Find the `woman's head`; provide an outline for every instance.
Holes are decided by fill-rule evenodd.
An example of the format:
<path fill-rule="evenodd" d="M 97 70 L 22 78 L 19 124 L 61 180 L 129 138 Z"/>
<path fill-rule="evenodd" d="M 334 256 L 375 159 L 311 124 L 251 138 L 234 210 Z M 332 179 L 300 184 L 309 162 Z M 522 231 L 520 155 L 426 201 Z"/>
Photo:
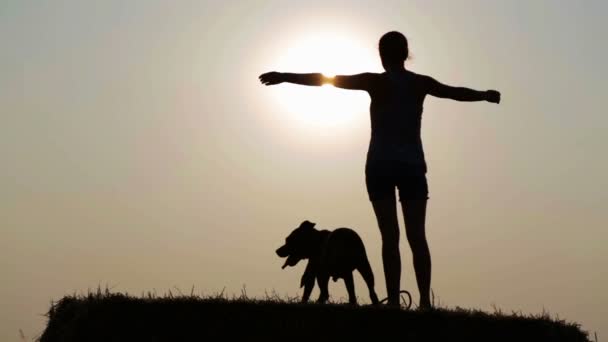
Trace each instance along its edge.
<path fill-rule="evenodd" d="M 379 41 L 379 50 L 382 63 L 385 69 L 397 66 L 402 66 L 409 55 L 409 51 L 407 38 L 399 32 L 395 31 L 391 31 L 384 34 Z"/>

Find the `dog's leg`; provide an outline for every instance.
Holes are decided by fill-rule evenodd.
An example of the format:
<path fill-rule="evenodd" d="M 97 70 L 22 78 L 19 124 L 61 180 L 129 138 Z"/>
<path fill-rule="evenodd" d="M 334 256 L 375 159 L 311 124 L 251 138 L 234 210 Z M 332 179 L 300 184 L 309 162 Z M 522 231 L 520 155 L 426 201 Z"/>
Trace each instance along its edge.
<path fill-rule="evenodd" d="M 313 265 L 309 260 L 309 262 L 303 275 L 301 279 L 301 287 L 304 287 L 304 291 L 302 299 L 302 302 L 307 302 L 309 299 L 315 283 L 315 273 Z"/>
<path fill-rule="evenodd" d="M 317 301 L 319 303 L 326 303 L 329 298 L 328 286 L 329 280 L 329 275 L 322 273 L 317 276 L 317 280 L 319 288 L 320 288 L 320 295 Z"/>
<path fill-rule="evenodd" d="M 374 283 L 374 276 L 370 265 L 368 260 L 365 260 L 362 265 L 358 268 L 358 270 L 362 276 L 368 288 L 371 301 L 374 305 L 379 303 L 377 295 L 374 288 L 375 284 Z"/>
<path fill-rule="evenodd" d="M 348 273 L 344 278 L 344 282 L 348 293 L 349 299 L 349 304 L 357 305 L 357 300 L 356 298 L 354 284 L 353 275 L 352 273 Z"/>
<path fill-rule="evenodd" d="M 314 287 L 314 278 L 312 278 L 312 281 L 308 281 L 304 286 L 304 291 L 302 299 L 302 302 L 307 302 L 309 299 L 311 294 Z"/>

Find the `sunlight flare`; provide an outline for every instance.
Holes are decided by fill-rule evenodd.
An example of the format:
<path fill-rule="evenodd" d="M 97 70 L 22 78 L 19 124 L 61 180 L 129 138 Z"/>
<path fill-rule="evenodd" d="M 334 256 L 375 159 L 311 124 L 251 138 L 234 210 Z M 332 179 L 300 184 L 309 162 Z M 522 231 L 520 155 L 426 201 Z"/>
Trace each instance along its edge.
<path fill-rule="evenodd" d="M 325 84 L 321 87 L 311 87 L 288 84 L 283 84 L 272 89 L 272 94 L 281 114 L 283 119 L 291 125 L 312 132 L 317 132 L 322 129 L 331 129 L 337 132 L 351 129 L 354 124 L 367 120 L 366 114 L 369 106 L 369 97 L 365 92 L 340 89 L 336 88 L 329 84 Z M 372 45 L 368 46 L 361 44 L 355 39 L 346 34 L 321 32 L 313 35 L 298 38 L 293 40 L 293 45 L 284 49 L 284 53 L 280 54 L 278 60 L 272 64 L 275 70 L 282 72 L 295 72 L 299 73 L 320 72 L 327 77 L 332 78 L 340 74 L 354 74 L 377 69 L 378 63 L 375 50 Z"/>

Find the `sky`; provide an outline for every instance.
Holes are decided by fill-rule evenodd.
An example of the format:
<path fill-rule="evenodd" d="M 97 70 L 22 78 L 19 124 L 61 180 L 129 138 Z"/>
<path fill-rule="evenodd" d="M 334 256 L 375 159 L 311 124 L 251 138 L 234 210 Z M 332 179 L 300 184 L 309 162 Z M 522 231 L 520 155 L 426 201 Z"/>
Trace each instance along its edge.
<path fill-rule="evenodd" d="M 451 85 L 502 91 L 502 104 L 464 103 L 427 97 L 424 108 L 422 134 L 429 170 L 427 233 L 433 263 L 432 288 L 441 306 L 548 314 L 581 324 L 583 329 L 602 337 L 608 335 L 608 248 L 608 194 L 606 146 L 608 119 L 603 102 L 608 78 L 605 16 L 608 6 L 604 1 L 350 1 L 271 1 L 67 0 L 43 1 L 3 0 L 0 4 L 0 189 L 0 303 L 0 341 L 18 341 L 20 328 L 30 340 L 43 332 L 50 301 L 100 288 L 133 294 L 190 291 L 205 295 L 224 293 L 263 298 L 267 292 L 297 298 L 304 264 L 283 271 L 275 250 L 300 222 L 311 219 L 320 229 L 353 228 L 362 236 L 376 279 L 376 292 L 384 298 L 380 235 L 364 185 L 364 167 L 369 137 L 369 98 L 363 92 L 284 85 L 264 87 L 256 77 L 266 71 L 350 73 L 383 71 L 377 53 L 377 41 L 386 31 L 397 30 L 408 36 L 412 58 L 405 67 Z M 402 287 L 418 298 L 409 247 L 402 237 Z M 342 283 L 330 283 L 330 293 L 335 300 L 347 297 Z M 360 301 L 368 301 L 362 278 L 354 277 Z"/>

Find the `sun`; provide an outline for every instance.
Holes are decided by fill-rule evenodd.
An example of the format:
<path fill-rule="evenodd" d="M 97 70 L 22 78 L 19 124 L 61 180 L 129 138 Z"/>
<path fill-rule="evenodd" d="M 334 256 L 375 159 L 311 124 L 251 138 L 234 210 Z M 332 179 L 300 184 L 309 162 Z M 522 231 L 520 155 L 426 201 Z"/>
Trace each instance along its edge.
<path fill-rule="evenodd" d="M 365 115 L 369 107 L 369 96 L 363 91 L 344 90 L 328 85 L 320 87 L 311 87 L 284 83 L 272 88 L 272 94 L 278 105 L 281 115 L 287 115 L 288 122 L 294 127 L 315 132 L 330 129 L 334 132 L 350 129 L 354 125 L 368 119 Z M 320 72 L 327 76 L 332 76 L 344 74 L 353 74 L 376 70 L 378 62 L 377 53 L 374 49 L 363 44 L 345 34 L 323 32 L 290 40 L 292 45 L 281 51 L 277 60 L 273 65 L 276 71 L 301 73 Z"/>

